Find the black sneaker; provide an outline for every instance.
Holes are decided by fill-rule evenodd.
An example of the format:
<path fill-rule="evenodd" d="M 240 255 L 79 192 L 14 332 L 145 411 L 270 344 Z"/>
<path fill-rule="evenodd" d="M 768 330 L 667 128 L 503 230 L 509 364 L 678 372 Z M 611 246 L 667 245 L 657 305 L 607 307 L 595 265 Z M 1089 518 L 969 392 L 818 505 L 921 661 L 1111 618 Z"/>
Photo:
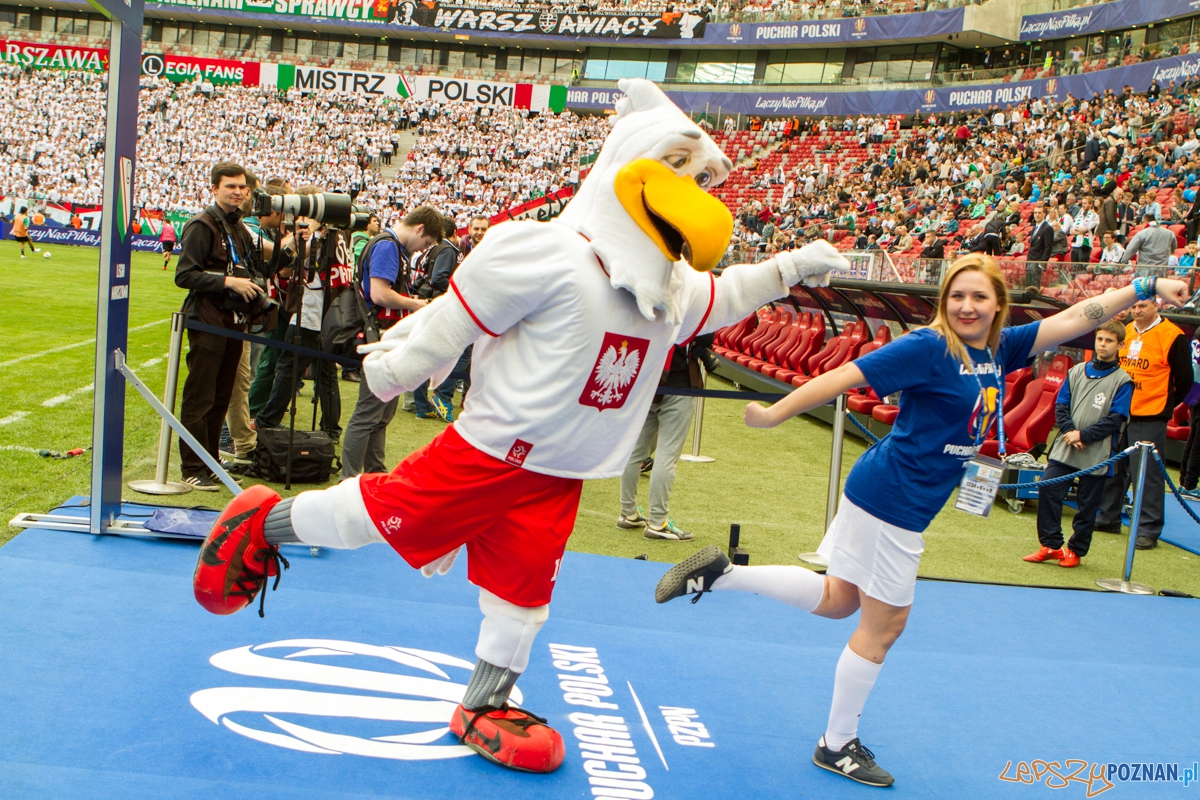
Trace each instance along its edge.
<path fill-rule="evenodd" d="M 191 476 L 183 478 L 182 482 L 197 491 L 212 492 L 216 492 L 220 490 L 219 485 L 212 480 L 208 475 L 202 476 Z"/>
<path fill-rule="evenodd" d="M 885 787 L 894 784 L 894 778 L 875 763 L 873 753 L 862 745 L 858 738 L 851 740 L 840 751 L 833 751 L 825 746 L 825 740 L 822 736 L 814 752 L 813 761 L 817 766 L 868 786 Z"/>
<path fill-rule="evenodd" d="M 692 602 L 697 602 L 703 593 L 711 591 L 712 583 L 730 568 L 729 558 L 718 548 L 710 545 L 671 568 L 660 580 L 657 586 L 655 596 L 656 602 L 661 604 L 675 598 L 690 594 L 696 595 Z"/>
<path fill-rule="evenodd" d="M 1135 549 L 1140 550 L 1149 550 L 1157 547 L 1157 540 L 1144 536 L 1137 536 L 1135 542 Z"/>
<path fill-rule="evenodd" d="M 1104 524 L 1106 525 L 1096 524 L 1094 527 L 1094 531 L 1116 534 L 1120 534 L 1122 532 L 1120 523 L 1114 524 Z"/>

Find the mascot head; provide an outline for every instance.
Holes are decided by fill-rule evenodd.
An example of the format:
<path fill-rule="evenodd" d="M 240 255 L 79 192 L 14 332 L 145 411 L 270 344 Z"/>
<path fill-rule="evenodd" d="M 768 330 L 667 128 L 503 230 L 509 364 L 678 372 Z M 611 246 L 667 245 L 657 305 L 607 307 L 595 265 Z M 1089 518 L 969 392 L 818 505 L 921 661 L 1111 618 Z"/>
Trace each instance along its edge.
<path fill-rule="evenodd" d="M 609 271 L 613 286 L 633 292 L 644 315 L 653 319 L 655 308 L 665 310 L 668 321 L 676 314 L 670 299 L 670 279 L 675 263 L 681 261 L 702 272 L 715 267 L 727 249 L 733 229 L 732 215 L 721 201 L 708 194 L 708 190 L 724 181 L 733 165 L 711 139 L 672 103 L 654 83 L 641 79 L 625 79 L 618 83 L 625 96 L 617 104 L 616 123 L 603 145 L 595 165 L 558 221 L 586 236 Z"/>

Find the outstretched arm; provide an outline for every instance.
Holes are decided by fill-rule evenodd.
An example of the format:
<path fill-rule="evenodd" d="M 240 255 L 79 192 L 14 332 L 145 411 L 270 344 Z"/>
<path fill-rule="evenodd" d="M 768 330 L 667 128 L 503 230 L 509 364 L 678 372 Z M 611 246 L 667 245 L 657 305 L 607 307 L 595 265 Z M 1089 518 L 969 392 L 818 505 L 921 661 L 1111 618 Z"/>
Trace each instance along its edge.
<path fill-rule="evenodd" d="M 380 342 L 359 347 L 359 352 L 368 354 L 363 362 L 363 374 L 372 392 L 385 401 L 412 390 L 428 379 L 442 372 L 448 373 L 467 346 L 484 334 L 455 294 L 451 293 L 438 298 L 420 311 L 409 316 L 387 331 Z"/>
<path fill-rule="evenodd" d="M 866 386 L 867 380 L 858 366 L 851 362 L 819 376 L 806 383 L 770 407 L 755 402 L 747 405 L 744 415 L 746 424 L 751 427 L 764 428 L 774 427 L 793 417 L 828 403 L 849 390 Z"/>
<path fill-rule="evenodd" d="M 1055 348 L 1059 345 L 1091 331 L 1120 311 L 1133 305 L 1138 300 L 1135 288 L 1131 285 L 1086 299 L 1041 321 L 1031 355 Z M 1168 305 L 1182 306 L 1188 299 L 1187 284 L 1179 280 L 1162 278 L 1157 280 L 1156 294 Z"/>
<path fill-rule="evenodd" d="M 730 266 L 716 279 L 712 310 L 697 336 L 710 332 L 743 319 L 765 304 L 787 295 L 791 286 L 802 283 L 809 286 L 828 285 L 830 272 L 849 270 L 850 264 L 834 247 L 824 240 L 819 240 L 797 250 L 781 252 L 772 258 L 757 264 L 743 264 Z"/>

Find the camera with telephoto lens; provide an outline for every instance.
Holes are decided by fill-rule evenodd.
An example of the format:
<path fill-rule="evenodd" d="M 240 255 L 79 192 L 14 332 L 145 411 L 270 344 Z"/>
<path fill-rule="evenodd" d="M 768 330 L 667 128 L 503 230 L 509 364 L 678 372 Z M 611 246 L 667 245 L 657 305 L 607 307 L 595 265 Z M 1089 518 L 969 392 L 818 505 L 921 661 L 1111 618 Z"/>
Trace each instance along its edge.
<path fill-rule="evenodd" d="M 372 212 L 369 207 L 353 204 L 350 195 L 338 193 L 322 193 L 306 195 L 287 194 L 281 195 L 272 195 L 261 189 L 253 191 L 253 215 L 261 217 L 277 212 L 293 217 L 305 217 L 335 228 L 354 231 L 366 230 Z"/>

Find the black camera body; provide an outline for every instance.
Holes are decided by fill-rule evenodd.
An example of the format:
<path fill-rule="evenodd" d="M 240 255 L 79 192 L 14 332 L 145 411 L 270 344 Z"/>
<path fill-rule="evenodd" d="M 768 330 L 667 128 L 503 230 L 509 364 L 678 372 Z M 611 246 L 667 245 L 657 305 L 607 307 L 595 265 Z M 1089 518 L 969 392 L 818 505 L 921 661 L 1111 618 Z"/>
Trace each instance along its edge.
<path fill-rule="evenodd" d="M 262 189 L 256 189 L 252 194 L 254 216 L 262 217 L 277 212 L 293 217 L 305 217 L 325 224 L 331 227 L 353 231 L 366 230 L 372 212 L 369 207 L 353 204 L 350 195 L 339 193 L 322 193 L 307 195 L 286 194 L 282 195 L 272 195 Z"/>

